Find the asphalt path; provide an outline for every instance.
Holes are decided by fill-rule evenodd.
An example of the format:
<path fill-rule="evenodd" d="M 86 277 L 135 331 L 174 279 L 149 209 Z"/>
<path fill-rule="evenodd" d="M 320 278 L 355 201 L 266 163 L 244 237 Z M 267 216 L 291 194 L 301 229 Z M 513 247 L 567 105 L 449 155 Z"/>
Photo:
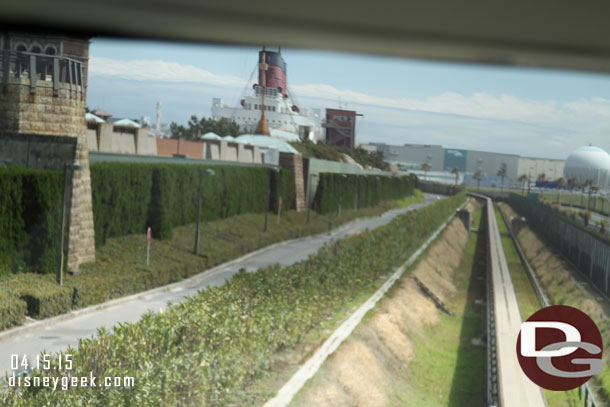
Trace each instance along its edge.
<path fill-rule="evenodd" d="M 243 268 L 250 273 L 268 265 L 278 264 L 286 266 L 305 260 L 324 245 L 367 230 L 371 230 L 386 224 L 399 215 L 431 204 L 444 197 L 438 195 L 424 194 L 425 201 L 408 207 L 390 210 L 377 217 L 357 219 L 328 233 L 308 237 L 276 244 L 244 256 L 236 260 L 217 266 L 189 279 L 177 283 L 81 310 L 74 311 L 68 314 L 32 323 L 0 333 L 0 375 L 23 371 L 23 368 L 11 369 L 11 358 L 17 355 L 21 361 L 25 355 L 31 366 L 36 363 L 36 357 L 42 353 L 51 354 L 66 350 L 69 346 L 77 347 L 78 339 L 92 337 L 100 327 L 111 328 L 120 323 L 137 322 L 143 314 L 149 311 L 158 312 L 166 308 L 169 301 L 177 303 L 205 288 L 212 286 L 219 286 Z"/>

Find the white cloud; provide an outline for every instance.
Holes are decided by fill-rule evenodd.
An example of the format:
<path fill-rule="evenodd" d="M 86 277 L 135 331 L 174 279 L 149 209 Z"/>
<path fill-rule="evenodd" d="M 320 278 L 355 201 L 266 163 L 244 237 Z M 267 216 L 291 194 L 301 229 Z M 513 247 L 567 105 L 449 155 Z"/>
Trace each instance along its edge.
<path fill-rule="evenodd" d="M 219 75 L 191 65 L 186 65 L 158 60 L 140 60 L 122 61 L 109 58 L 91 57 L 89 63 L 89 70 L 90 74 L 111 76 L 140 81 L 190 82 L 226 86 L 244 86 L 246 81 L 240 78 L 229 75 Z"/>
<path fill-rule="evenodd" d="M 391 98 L 363 93 L 355 90 L 339 89 L 329 84 L 292 84 L 291 91 L 299 97 L 306 97 L 335 102 L 340 99 L 350 104 L 357 104 L 387 108 L 472 117 L 482 119 L 507 120 L 544 125 L 555 125 L 559 122 L 578 122 L 579 126 L 583 120 L 600 119 L 604 120 L 603 127 L 610 125 L 610 108 L 610 100 L 598 97 L 561 103 L 554 100 L 533 100 L 523 99 L 510 94 L 494 95 L 483 92 L 477 92 L 470 95 L 449 92 L 424 98 Z M 244 79 L 229 75 L 215 74 L 198 67 L 159 60 L 142 60 L 122 61 L 109 58 L 92 57 L 89 64 L 91 74 L 113 76 L 131 80 L 146 81 L 185 82 L 237 87 L 243 88 L 247 83 Z"/>

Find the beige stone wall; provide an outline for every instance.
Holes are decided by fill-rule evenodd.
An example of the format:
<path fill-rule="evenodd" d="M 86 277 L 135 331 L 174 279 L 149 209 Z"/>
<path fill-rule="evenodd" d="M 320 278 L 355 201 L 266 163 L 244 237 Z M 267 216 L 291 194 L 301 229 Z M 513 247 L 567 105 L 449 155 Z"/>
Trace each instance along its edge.
<path fill-rule="evenodd" d="M 71 213 L 68 268 L 76 271 L 81 264 L 95 261 L 94 227 L 93 220 L 87 133 L 85 117 L 85 99 L 80 89 L 70 92 L 68 85 L 61 83 L 58 96 L 53 96 L 52 81 L 37 81 L 36 93 L 31 93 L 28 79 L 12 78 L 6 93 L 0 92 L 0 121 L 3 125 L 3 130 L 20 133 L 56 136 L 77 137 L 76 161 L 84 166 L 84 171 L 75 171 L 73 179 L 73 193 L 71 205 Z"/>
<path fill-rule="evenodd" d="M 294 171 L 296 200 L 296 211 L 303 211 L 307 209 L 307 206 L 305 200 L 305 177 L 303 165 L 303 157 L 299 154 L 286 153 L 282 152 L 279 160 L 281 168 L 285 168 Z"/>

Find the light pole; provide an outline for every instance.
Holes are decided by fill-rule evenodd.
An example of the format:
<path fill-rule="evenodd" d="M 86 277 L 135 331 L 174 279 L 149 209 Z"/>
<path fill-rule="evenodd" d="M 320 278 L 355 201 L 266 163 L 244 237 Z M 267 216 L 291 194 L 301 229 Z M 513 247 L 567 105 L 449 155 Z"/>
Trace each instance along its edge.
<path fill-rule="evenodd" d="M 307 211 L 307 224 L 311 223 L 310 222 L 310 212 L 311 206 L 310 199 L 311 195 L 310 189 L 311 191 L 311 178 L 314 177 L 318 177 L 318 174 L 313 174 L 310 172 L 308 176 L 307 189 L 306 199 Z"/>
<path fill-rule="evenodd" d="M 58 262 L 56 274 L 56 280 L 59 285 L 63 284 L 64 249 L 66 214 L 66 207 L 68 199 L 68 191 L 70 196 L 72 196 L 72 191 L 73 187 L 72 180 L 73 171 L 79 171 L 85 169 L 82 165 L 76 162 L 72 163 L 64 163 L 63 172 L 63 177 L 62 198 L 60 218 L 60 239 L 58 253 Z M 70 182 L 70 188 L 66 187 L 68 182 Z"/>
<path fill-rule="evenodd" d="M 356 180 L 355 197 L 355 204 L 354 209 L 357 211 L 359 211 L 359 194 L 360 178 L 357 174 L 356 176 Z"/>
<path fill-rule="evenodd" d="M 198 251 L 200 232 L 200 224 L 201 210 L 202 194 L 203 180 L 204 174 L 210 176 L 216 175 L 215 174 L 214 170 L 210 169 L 204 170 L 200 168 L 199 175 L 198 198 L 197 216 L 196 225 L 196 231 L 194 247 L 194 254 L 197 255 Z"/>
<path fill-rule="evenodd" d="M 342 202 L 342 193 L 341 189 L 343 186 L 343 179 L 344 181 L 347 177 L 347 175 L 346 174 L 342 174 L 339 180 L 339 189 L 338 193 L 339 193 L 338 199 L 339 197 L 338 204 L 338 216 L 341 216 Z"/>
<path fill-rule="evenodd" d="M 268 228 L 268 216 L 270 207 L 271 197 L 271 191 L 272 175 L 273 173 L 278 174 L 279 172 L 279 168 L 275 167 L 269 172 L 268 188 L 267 201 L 267 203 L 265 213 L 264 228 L 264 232 L 267 232 Z"/>

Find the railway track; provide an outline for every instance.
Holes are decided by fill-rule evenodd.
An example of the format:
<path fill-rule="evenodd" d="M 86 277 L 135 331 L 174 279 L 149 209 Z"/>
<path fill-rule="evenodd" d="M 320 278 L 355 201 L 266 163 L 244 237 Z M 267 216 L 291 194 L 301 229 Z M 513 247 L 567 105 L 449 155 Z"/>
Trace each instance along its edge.
<path fill-rule="evenodd" d="M 470 195 L 485 202 L 486 208 L 487 241 L 488 297 L 487 301 L 488 313 L 488 405 L 498 407 L 543 407 L 547 405 L 542 389 L 529 380 L 522 371 L 516 355 L 516 342 L 522 320 L 520 314 L 517 299 L 504 252 L 496 219 L 492 200 L 488 197 L 472 193 Z"/>

